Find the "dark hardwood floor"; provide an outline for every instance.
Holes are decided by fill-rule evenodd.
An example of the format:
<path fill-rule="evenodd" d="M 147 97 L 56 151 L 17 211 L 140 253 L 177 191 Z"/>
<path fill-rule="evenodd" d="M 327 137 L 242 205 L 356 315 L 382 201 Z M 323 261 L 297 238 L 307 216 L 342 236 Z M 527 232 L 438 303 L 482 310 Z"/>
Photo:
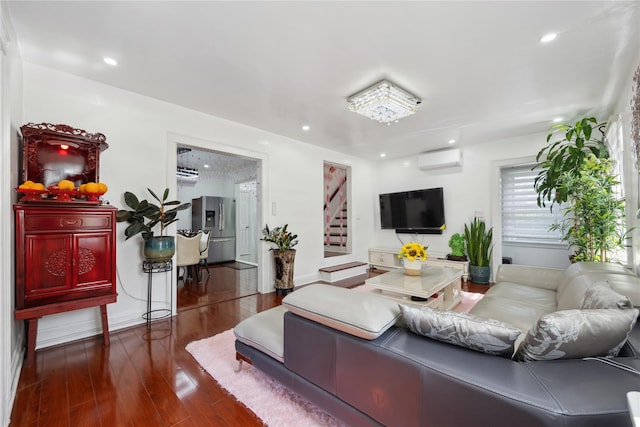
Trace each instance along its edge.
<path fill-rule="evenodd" d="M 241 266 L 219 266 L 211 269 L 211 275 L 206 283 L 179 283 L 178 296 L 179 313 L 171 320 L 167 319 L 153 322 L 149 331 L 145 325 L 111 333 L 111 346 L 104 348 L 100 336 L 37 351 L 34 365 L 23 367 L 12 413 L 10 427 L 27 426 L 31 427 L 54 426 L 74 427 L 93 426 L 185 426 L 261 426 L 261 421 L 223 389 L 202 369 L 184 348 L 189 342 L 211 336 L 231 328 L 244 318 L 280 304 L 282 298 L 272 294 L 249 294 L 255 285 L 254 275 L 257 269 L 248 269 Z M 465 290 L 484 293 L 489 287 L 481 285 L 463 284 Z"/>

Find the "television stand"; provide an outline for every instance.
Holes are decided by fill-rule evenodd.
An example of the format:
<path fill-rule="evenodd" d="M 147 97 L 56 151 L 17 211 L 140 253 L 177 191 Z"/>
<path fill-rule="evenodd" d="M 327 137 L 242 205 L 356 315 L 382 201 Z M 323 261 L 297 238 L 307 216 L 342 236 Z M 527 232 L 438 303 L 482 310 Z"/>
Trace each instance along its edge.
<path fill-rule="evenodd" d="M 386 248 L 379 248 L 369 248 L 369 263 L 372 269 L 373 268 L 379 267 L 387 270 L 399 268 L 403 268 L 402 262 L 397 256 L 400 249 Z M 467 281 L 469 280 L 469 261 L 458 261 L 448 260 L 445 254 L 433 253 L 429 253 L 429 257 L 425 262 L 426 265 L 433 266 L 457 269 L 462 271 L 462 280 Z"/>

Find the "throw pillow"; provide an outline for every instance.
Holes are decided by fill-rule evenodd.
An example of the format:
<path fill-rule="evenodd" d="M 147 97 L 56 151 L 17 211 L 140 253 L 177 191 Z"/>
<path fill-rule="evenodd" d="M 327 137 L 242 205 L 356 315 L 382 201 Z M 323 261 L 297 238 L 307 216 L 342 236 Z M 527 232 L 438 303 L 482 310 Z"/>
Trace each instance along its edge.
<path fill-rule="evenodd" d="M 629 309 L 633 308 L 629 297 L 616 292 L 605 282 L 599 282 L 586 290 L 583 303 L 581 307 L 583 309 Z"/>
<path fill-rule="evenodd" d="M 469 313 L 455 312 L 400 304 L 399 306 L 405 322 L 410 331 L 433 339 L 481 352 L 506 357 L 512 357 L 516 340 L 522 332 L 518 329 L 510 325 L 494 319 L 483 318 Z"/>
<path fill-rule="evenodd" d="M 623 346 L 638 317 L 639 310 L 635 309 L 623 310 L 601 309 L 594 309 L 582 310 L 574 309 L 551 313 L 541 317 L 525 336 L 516 353 L 516 359 L 524 361 L 532 361 L 606 356 L 615 357 Z"/>

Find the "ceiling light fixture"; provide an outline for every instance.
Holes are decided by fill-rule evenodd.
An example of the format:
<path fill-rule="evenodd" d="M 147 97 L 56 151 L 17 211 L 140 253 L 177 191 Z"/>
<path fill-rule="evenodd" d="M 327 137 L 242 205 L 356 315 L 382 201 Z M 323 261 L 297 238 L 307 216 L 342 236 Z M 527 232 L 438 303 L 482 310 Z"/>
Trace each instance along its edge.
<path fill-rule="evenodd" d="M 540 41 L 544 43 L 547 43 L 553 41 L 557 36 L 557 34 L 555 33 L 549 33 L 540 38 Z"/>
<path fill-rule="evenodd" d="M 379 157 L 380 156 L 382 158 L 386 157 L 386 153 L 380 153 Z"/>
<path fill-rule="evenodd" d="M 111 66 L 117 66 L 118 64 L 118 62 L 114 59 L 110 57 L 104 57 L 103 59 L 105 63 Z"/>
<path fill-rule="evenodd" d="M 415 113 L 421 103 L 421 99 L 414 95 L 386 80 L 383 80 L 351 96 L 347 100 L 351 111 L 361 114 L 379 122 L 387 124 L 396 123 L 400 119 Z"/>
<path fill-rule="evenodd" d="M 563 119 L 562 117 L 557 117 L 553 119 L 553 122 L 556 123 L 560 123 Z"/>
<path fill-rule="evenodd" d="M 456 141 L 453 139 L 451 139 L 447 142 L 450 144 L 454 144 Z"/>
<path fill-rule="evenodd" d="M 308 125 L 303 125 L 302 128 L 303 131 L 308 131 L 310 130 L 310 126 Z"/>

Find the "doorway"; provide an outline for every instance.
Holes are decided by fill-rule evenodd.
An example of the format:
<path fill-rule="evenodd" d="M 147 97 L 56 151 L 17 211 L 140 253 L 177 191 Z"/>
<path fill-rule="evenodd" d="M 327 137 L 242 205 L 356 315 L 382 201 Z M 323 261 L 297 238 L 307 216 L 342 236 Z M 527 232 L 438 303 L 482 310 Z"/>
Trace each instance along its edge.
<path fill-rule="evenodd" d="M 349 231 L 351 225 L 350 204 L 350 167 L 325 161 L 323 169 L 323 185 L 324 197 L 323 210 L 324 232 L 324 258 L 345 255 L 351 253 L 351 234 Z"/>
<path fill-rule="evenodd" d="M 191 277 L 179 279 L 177 285 L 177 311 L 182 311 L 218 302 L 258 293 L 258 257 L 257 248 L 258 200 L 260 188 L 258 181 L 260 160 L 240 155 L 183 144 L 178 144 L 176 150 L 176 179 L 178 200 L 192 203 L 192 209 L 178 212 L 177 232 L 196 232 L 202 225 L 197 212 L 193 211 L 199 206 L 217 200 L 225 201 L 224 207 L 232 202 L 235 207 L 232 213 L 226 212 L 226 234 L 219 239 L 225 241 L 225 245 L 229 245 L 229 239 L 233 240 L 233 250 L 221 259 L 202 261 L 209 268 L 198 268 L 198 274 Z M 213 236 L 209 241 L 209 254 L 211 254 L 211 244 L 217 240 Z"/>

